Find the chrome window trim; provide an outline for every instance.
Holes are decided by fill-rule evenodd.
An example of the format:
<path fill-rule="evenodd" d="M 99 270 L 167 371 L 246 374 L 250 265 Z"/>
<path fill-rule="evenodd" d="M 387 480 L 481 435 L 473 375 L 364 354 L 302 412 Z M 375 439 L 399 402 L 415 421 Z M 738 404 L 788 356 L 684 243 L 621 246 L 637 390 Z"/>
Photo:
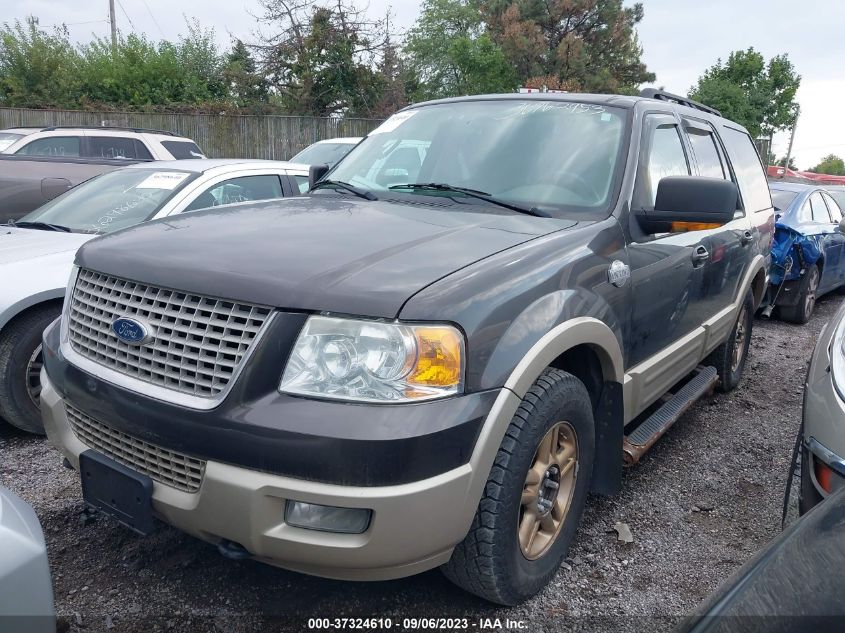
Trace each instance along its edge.
<path fill-rule="evenodd" d="M 844 459 L 826 447 L 812 436 L 807 441 L 807 447 L 814 457 L 818 459 L 827 465 L 838 474 L 845 477 L 845 459 Z"/>
<path fill-rule="evenodd" d="M 114 386 L 166 403 L 203 411 L 211 410 L 221 405 L 233 388 L 244 368 L 249 362 L 278 313 L 276 309 L 272 309 L 267 318 L 259 329 L 252 343 L 237 366 L 225 388 L 213 397 L 207 398 L 184 393 L 144 381 L 122 373 L 100 364 L 83 356 L 74 350 L 70 344 L 68 323 L 70 302 L 68 298 L 73 289 L 79 269 L 77 268 L 71 276 L 62 316 L 60 350 L 65 359 L 78 368 Z"/>

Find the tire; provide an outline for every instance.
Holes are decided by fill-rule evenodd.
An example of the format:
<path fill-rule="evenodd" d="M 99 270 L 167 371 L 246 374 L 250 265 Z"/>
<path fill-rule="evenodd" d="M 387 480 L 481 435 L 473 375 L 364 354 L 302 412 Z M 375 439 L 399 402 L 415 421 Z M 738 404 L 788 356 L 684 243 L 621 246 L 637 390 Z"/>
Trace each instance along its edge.
<path fill-rule="evenodd" d="M 716 388 L 721 392 L 726 393 L 731 391 L 737 387 L 740 381 L 747 361 L 753 326 L 754 305 L 752 292 L 748 291 L 741 307 L 740 312 L 727 340 L 714 350 L 704 364 L 714 365 L 720 378 Z"/>
<path fill-rule="evenodd" d="M 541 591 L 554 576 L 566 555 L 582 515 L 592 474 L 595 440 L 595 433 L 591 400 L 583 383 L 567 372 L 551 368 L 545 370 L 525 395 L 507 430 L 497 454 L 470 530 L 464 540 L 456 547 L 450 560 L 442 569 L 447 578 L 463 589 L 494 603 L 516 605 Z M 520 527 L 527 537 L 536 515 L 544 516 L 534 537 L 520 540 Z M 558 459 L 540 459 L 553 446 L 548 455 L 562 450 Z M 562 467 L 555 473 L 552 468 L 559 463 Z M 568 453 L 574 456 L 571 460 L 562 456 Z M 559 484 L 557 489 L 550 485 L 550 481 Z M 524 491 L 528 501 L 523 505 Z M 534 474 L 529 481 L 529 468 Z"/>
<path fill-rule="evenodd" d="M 0 334 L 0 417 L 19 429 L 36 434 L 44 434 L 44 429 L 40 414 L 37 397 L 40 392 L 40 383 L 38 377 L 41 364 L 40 354 L 42 334 L 48 325 L 60 315 L 61 307 L 57 305 L 48 305 L 34 308 L 13 319 Z"/>
<path fill-rule="evenodd" d="M 793 306 L 779 306 L 779 315 L 784 320 L 798 324 L 806 324 L 810 319 L 812 315 L 817 297 L 817 292 L 821 274 L 818 266 L 812 266 L 809 270 L 807 280 L 802 286 L 797 303 Z"/>

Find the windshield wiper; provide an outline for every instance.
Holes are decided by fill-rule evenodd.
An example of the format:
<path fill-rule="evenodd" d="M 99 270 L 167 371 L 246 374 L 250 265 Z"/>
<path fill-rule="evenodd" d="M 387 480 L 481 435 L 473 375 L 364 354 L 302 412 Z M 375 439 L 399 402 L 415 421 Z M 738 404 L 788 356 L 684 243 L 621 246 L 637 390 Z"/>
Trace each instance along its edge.
<path fill-rule="evenodd" d="M 66 226 L 38 221 L 12 221 L 9 223 L 18 228 L 28 228 L 61 232 L 72 232 L 72 229 Z"/>
<path fill-rule="evenodd" d="M 308 192 L 314 191 L 324 186 L 331 186 L 352 193 L 357 196 L 372 201 L 379 199 L 371 191 L 357 187 L 346 182 L 334 180 L 321 180 L 314 185 Z"/>
<path fill-rule="evenodd" d="M 407 184 L 393 185 L 389 187 L 390 190 L 403 189 L 417 189 L 460 193 L 469 197 L 480 199 L 499 206 L 524 214 L 531 215 L 537 217 L 552 217 L 550 214 L 536 207 L 529 207 L 501 200 L 488 193 L 479 190 L 450 185 L 447 183 L 411 183 Z"/>

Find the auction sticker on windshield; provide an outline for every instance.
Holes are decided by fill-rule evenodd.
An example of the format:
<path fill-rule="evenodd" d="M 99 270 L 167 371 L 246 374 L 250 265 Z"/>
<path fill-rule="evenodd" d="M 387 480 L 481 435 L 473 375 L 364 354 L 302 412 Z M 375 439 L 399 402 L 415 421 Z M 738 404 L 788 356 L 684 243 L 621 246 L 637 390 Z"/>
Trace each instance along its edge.
<path fill-rule="evenodd" d="M 398 128 L 403 123 L 419 112 L 416 110 L 409 110 L 411 111 L 397 113 L 389 118 L 381 125 L 369 134 L 372 135 L 391 132 Z"/>
<path fill-rule="evenodd" d="M 187 178 L 190 174 L 182 172 L 155 172 L 149 176 L 136 186 L 137 189 L 148 189 L 173 190 Z"/>

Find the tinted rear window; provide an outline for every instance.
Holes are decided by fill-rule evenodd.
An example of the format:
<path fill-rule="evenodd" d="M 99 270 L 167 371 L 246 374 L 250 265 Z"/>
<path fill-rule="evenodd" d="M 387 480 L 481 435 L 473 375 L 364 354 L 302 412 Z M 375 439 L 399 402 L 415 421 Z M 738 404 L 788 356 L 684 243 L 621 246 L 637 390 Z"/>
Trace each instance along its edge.
<path fill-rule="evenodd" d="M 773 204 L 776 209 L 782 212 L 786 211 L 792 202 L 798 195 L 796 192 L 771 189 L 771 195 Z"/>
<path fill-rule="evenodd" d="M 169 151 L 172 156 L 177 160 L 188 159 L 206 158 L 203 152 L 195 143 L 187 141 L 162 141 L 162 146 Z"/>
<path fill-rule="evenodd" d="M 725 127 L 722 132 L 722 138 L 727 148 L 742 196 L 744 206 L 746 211 L 754 212 L 769 209 L 772 205 L 771 195 L 767 183 L 764 170 L 755 146 L 751 138 L 747 133 Z"/>
<path fill-rule="evenodd" d="M 829 190 L 829 193 L 838 204 L 841 209 L 845 210 L 845 190 Z"/>

